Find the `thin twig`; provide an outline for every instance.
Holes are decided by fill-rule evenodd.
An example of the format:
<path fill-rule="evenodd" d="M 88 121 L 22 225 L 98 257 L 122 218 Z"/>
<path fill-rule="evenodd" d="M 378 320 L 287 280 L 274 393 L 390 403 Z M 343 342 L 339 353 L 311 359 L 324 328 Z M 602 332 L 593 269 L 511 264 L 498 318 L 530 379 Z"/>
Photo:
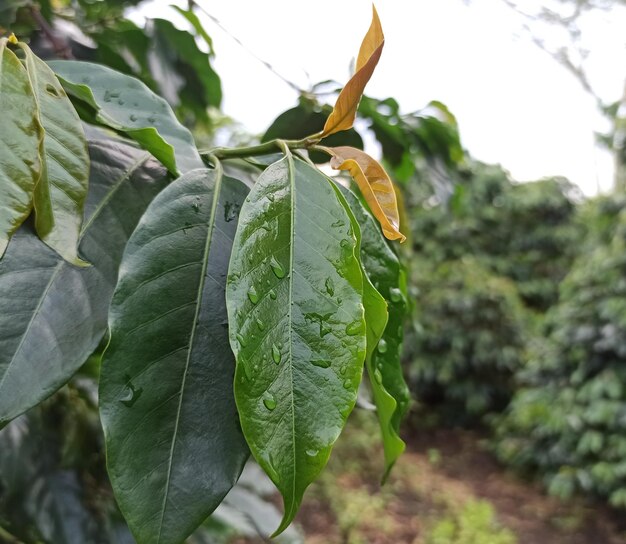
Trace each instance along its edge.
<path fill-rule="evenodd" d="M 282 75 L 268 62 L 260 57 L 244 44 L 241 40 L 226 29 L 222 23 L 212 14 L 194 0 L 189 0 L 189 4 L 198 8 L 217 26 L 233 40 L 243 49 L 256 60 L 262 64 L 277 77 L 294 90 L 300 94 L 305 92 L 299 86 Z"/>
<path fill-rule="evenodd" d="M 69 44 L 64 40 L 59 38 L 36 6 L 30 7 L 30 14 L 48 40 L 52 45 L 56 54 L 61 58 L 66 59 L 72 59 L 74 58 Z"/>

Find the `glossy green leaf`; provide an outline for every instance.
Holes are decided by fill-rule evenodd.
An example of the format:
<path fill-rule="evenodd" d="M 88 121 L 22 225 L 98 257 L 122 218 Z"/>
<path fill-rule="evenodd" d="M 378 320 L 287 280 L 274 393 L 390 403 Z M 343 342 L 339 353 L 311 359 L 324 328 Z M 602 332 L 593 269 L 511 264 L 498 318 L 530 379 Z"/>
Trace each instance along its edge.
<path fill-rule="evenodd" d="M 155 94 L 139 80 L 117 72 L 101 65 L 74 61 L 52 61 L 48 64 L 60 78 L 66 91 L 74 98 L 83 101 L 95 110 L 95 121 L 127 135 L 156 157 L 174 175 L 204 166 L 196 147 L 191 133 L 179 123 L 167 102 Z"/>
<path fill-rule="evenodd" d="M 313 167 L 289 155 L 269 167 L 262 173 L 242 208 L 230 266 L 226 293 L 229 319 L 231 345 L 236 356 L 235 396 L 243 430 L 252 453 L 279 489 L 284 499 L 284 517 L 276 535 L 285 529 L 296 514 L 306 487 L 315 479 L 327 462 L 331 449 L 356 401 L 365 354 L 365 326 L 362 302 L 363 280 L 357 252 L 357 239 L 348 214 L 339 199 L 331 181 Z"/>
<path fill-rule="evenodd" d="M 0 134 L 0 258 L 4 253 L 13 233 L 31 212 L 34 188 L 40 175 L 39 145 L 43 134 L 36 115 L 36 104 L 26 70 L 17 57 L 7 46 L 7 39 L 0 40 L 0 111 L 2 112 L 3 128 Z"/>
<path fill-rule="evenodd" d="M 120 277 L 110 311 L 111 341 L 104 355 L 100 386 L 100 408 L 106 439 L 109 475 L 120 507 L 139 544 L 157 544 L 180 543 L 215 509 L 238 478 L 249 452 L 238 424 L 233 393 L 234 358 L 228 344 L 228 326 L 224 291 L 229 257 L 237 223 L 237 213 L 248 191 L 242 181 L 222 176 L 220 170 L 197 169 L 183 176 L 161 193 L 150 206 L 130 239 L 122 261 Z"/>
<path fill-rule="evenodd" d="M 40 152 L 42 171 L 34 192 L 35 226 L 39 237 L 68 261 L 76 265 L 83 266 L 87 264 L 78 257 L 78 246 L 89 177 L 89 157 L 86 141 L 80 119 L 57 78 L 50 68 L 30 50 L 28 46 L 20 42 L 19 45 L 25 53 L 25 63 L 36 101 L 36 109 L 39 121 L 44 131 L 44 137 L 40 146 Z"/>
<path fill-rule="evenodd" d="M 404 451 L 405 445 L 398 435 L 400 421 L 407 407 L 409 393 L 403 377 L 400 357 L 403 332 L 401 325 L 406 317 L 405 293 L 401 291 L 401 266 L 396 256 L 389 247 L 376 221 L 354 193 L 345 187 L 338 185 L 350 208 L 361 228 L 362 239 L 361 246 L 361 257 L 366 276 L 374 285 L 367 281 L 364 293 L 364 302 L 368 334 L 367 356 L 366 363 L 383 439 L 385 462 L 384 481 L 398 458 Z M 387 307 L 389 315 L 383 322 L 381 315 L 387 316 Z"/>
<path fill-rule="evenodd" d="M 262 138 L 262 142 L 278 139 L 301 139 L 322 131 L 326 120 L 332 109 L 329 105 L 321 107 L 303 99 L 299 105 L 284 112 L 275 119 Z M 331 147 L 336 146 L 349 146 L 363 149 L 363 139 L 353 128 L 330 135 L 322 140 L 322 145 Z M 326 163 L 329 159 L 327 154 L 312 150 L 309 154 L 312 161 L 316 163 Z"/>
<path fill-rule="evenodd" d="M 165 170 L 146 153 L 124 144 L 112 141 L 94 141 L 90 145 L 92 167 L 89 192 L 85 212 L 86 220 L 80 242 L 80 251 L 93 265 L 88 268 L 79 269 L 67 263 L 37 238 L 28 224 L 17 232 L 0 263 L 0 427 L 50 395 L 67 381 L 97 346 L 106 330 L 108 309 L 117 278 L 118 266 L 127 240 L 148 203 L 167 182 Z"/>

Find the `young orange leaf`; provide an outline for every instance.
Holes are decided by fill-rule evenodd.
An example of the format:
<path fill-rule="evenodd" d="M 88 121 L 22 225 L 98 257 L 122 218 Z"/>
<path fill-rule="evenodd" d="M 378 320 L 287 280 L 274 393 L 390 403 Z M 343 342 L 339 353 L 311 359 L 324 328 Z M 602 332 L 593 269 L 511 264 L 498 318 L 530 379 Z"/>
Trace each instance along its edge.
<path fill-rule="evenodd" d="M 335 169 L 348 171 L 356 182 L 372 212 L 381 224 L 384 236 L 390 240 L 399 239 L 402 243 L 406 238 L 399 230 L 400 222 L 396 195 L 393 184 L 381 164 L 361 150 L 345 146 L 330 148 L 322 148 L 332 156 L 330 164 Z"/>
<path fill-rule="evenodd" d="M 362 42 L 357 60 L 355 73 L 342 90 L 330 115 L 326 121 L 321 137 L 325 137 L 336 132 L 350 129 L 353 125 L 356 115 L 358 105 L 366 85 L 371 77 L 381 55 L 384 42 L 384 37 L 380 21 L 376 10 L 373 5 L 373 16 L 371 25 Z"/>

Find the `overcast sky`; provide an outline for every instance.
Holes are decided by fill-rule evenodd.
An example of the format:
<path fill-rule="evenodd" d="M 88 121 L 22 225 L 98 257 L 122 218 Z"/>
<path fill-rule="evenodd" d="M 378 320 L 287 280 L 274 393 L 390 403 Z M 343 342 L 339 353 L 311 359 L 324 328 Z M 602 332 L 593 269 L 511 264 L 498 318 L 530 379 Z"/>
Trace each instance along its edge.
<path fill-rule="evenodd" d="M 522 31 L 520 20 L 501 0 L 475 0 L 468 6 L 461 0 L 376 0 L 376 4 L 386 36 L 385 50 L 366 92 L 380 98 L 395 96 L 405 113 L 418 109 L 434 98 L 447 104 L 459 121 L 463 146 L 479 160 L 503 164 L 517 180 L 525 181 L 552 175 L 563 175 L 579 185 L 587 195 L 611 188 L 612 166 L 610 156 L 596 148 L 593 131 L 606 129 L 593 99 L 583 91 L 573 77 L 545 53 L 538 49 Z M 230 0 L 226 2 L 197 1 L 259 57 L 271 64 L 278 72 L 304 89 L 321 80 L 348 81 L 350 66 L 371 18 L 371 0 L 317 0 L 310 2 L 287 0 Z M 223 110 L 253 132 L 262 132 L 280 112 L 296 104 L 297 94 L 207 17 L 202 20 L 213 39 L 216 53 L 215 68 L 221 77 L 224 91 Z M 589 61 L 593 79 L 605 99 L 617 100 L 621 94 L 626 67 L 626 9 L 612 14 L 597 13 L 584 30 L 591 53 Z M 161 0 L 141 9 L 133 17 L 138 21 L 144 16 L 164 16 L 185 26 Z"/>

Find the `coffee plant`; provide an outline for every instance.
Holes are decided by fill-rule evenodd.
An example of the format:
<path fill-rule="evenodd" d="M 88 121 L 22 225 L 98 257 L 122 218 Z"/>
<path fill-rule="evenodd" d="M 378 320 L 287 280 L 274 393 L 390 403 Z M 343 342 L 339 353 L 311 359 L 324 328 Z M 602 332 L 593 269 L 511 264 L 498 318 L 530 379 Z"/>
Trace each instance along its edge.
<path fill-rule="evenodd" d="M 381 165 L 361 150 L 337 140 L 337 135 L 352 128 L 361 96 L 379 60 L 385 41 L 375 9 L 352 75 L 320 129 L 299 139 L 286 139 L 282 131 L 255 147 L 199 149 L 168 103 L 137 78 L 100 64 L 71 60 L 44 61 L 12 34 L 0 39 L 0 109 L 4 116 L 0 147 L 0 428 L 45 400 L 70 380 L 91 354 L 105 346 L 100 373 L 99 410 L 105 437 L 108 472 L 119 508 L 138 543 L 181 543 L 213 512 L 238 479 L 250 452 L 283 495 L 284 515 L 275 535 L 287 529 L 297 512 L 306 488 L 321 473 L 354 405 L 365 367 L 378 414 L 385 455 L 384 477 L 405 447 L 398 433 L 408 400 L 399 357 L 407 305 L 405 272 L 388 240 L 403 240 L 394 185 Z M 316 168 L 308 152 L 328 155 L 332 168 L 348 173 L 360 191 L 360 196 Z M 243 160 L 259 171 L 252 184 L 228 164 Z M 197 78 L 210 88 L 210 76 L 198 71 Z"/>

